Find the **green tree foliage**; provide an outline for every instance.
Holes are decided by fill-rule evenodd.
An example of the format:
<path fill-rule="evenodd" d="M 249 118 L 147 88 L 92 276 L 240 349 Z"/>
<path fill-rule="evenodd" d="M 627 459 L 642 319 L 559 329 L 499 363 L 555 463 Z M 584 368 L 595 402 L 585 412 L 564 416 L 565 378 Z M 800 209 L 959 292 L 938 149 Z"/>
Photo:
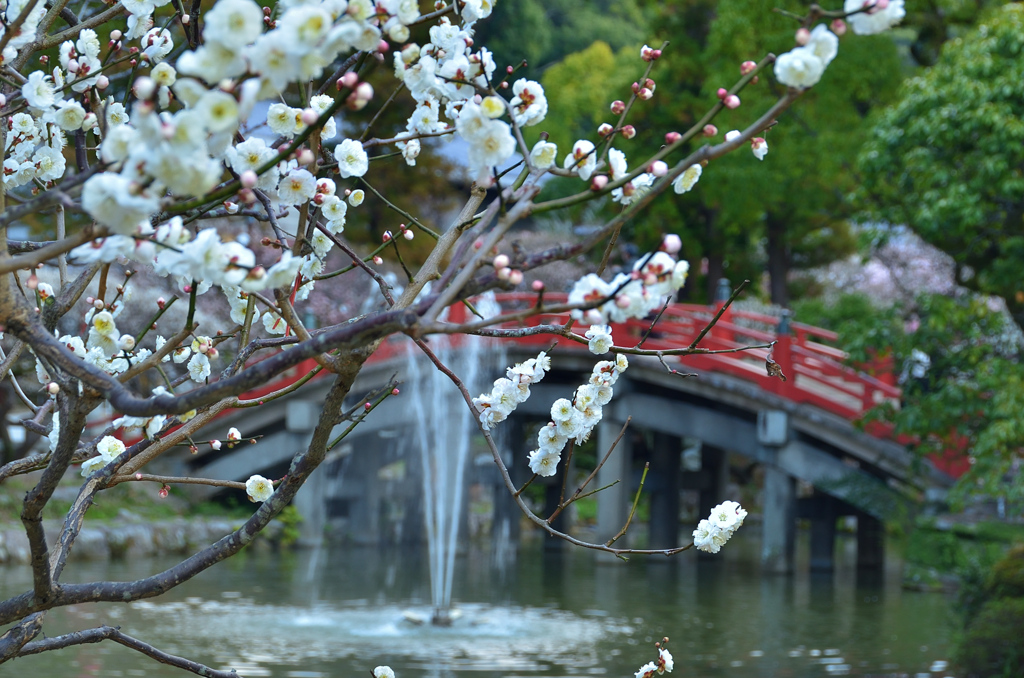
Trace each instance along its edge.
<path fill-rule="evenodd" d="M 496 2 L 492 17 L 476 25 L 477 36 L 492 50 L 499 69 L 527 61 L 526 77 L 538 80 L 543 70 L 573 53 L 582 51 L 596 41 L 605 42 L 614 50 L 647 40 L 648 17 L 635 0 L 503 0 Z"/>
<path fill-rule="evenodd" d="M 763 166 L 746 153 L 733 154 L 708 166 L 696 190 L 658 205 L 631 226 L 630 237 L 647 246 L 668 229 L 682 233 L 687 244 L 686 256 L 693 262 L 708 258 L 707 289 L 724 273 L 734 278 L 759 276 L 766 266 L 774 279 L 772 298 L 779 303 L 788 303 L 787 277 L 790 269 L 817 266 L 852 252 L 855 244 L 845 221 L 850 213 L 842 196 L 856 185 L 850 166 L 866 134 L 865 116 L 872 108 L 891 101 L 903 76 L 898 50 L 888 36 L 850 36 L 841 40 L 841 57 L 831 64 L 821 83 L 805 94 L 798 114 L 786 114 L 767 136 L 771 150 Z M 631 159 L 658 148 L 666 131 L 688 129 L 715 101 L 718 87 L 729 87 L 740 77 L 739 66 L 744 60 L 758 60 L 770 51 L 780 53 L 793 47 L 796 23 L 772 11 L 780 3 L 766 0 L 676 0 L 651 7 L 657 12 L 647 44 L 671 43 L 652 74 L 658 85 L 653 100 L 638 103 L 629 121 L 640 131 L 636 140 L 615 142 Z M 546 71 L 543 80 L 552 107 L 545 126 L 561 146 L 581 136 L 592 137 L 599 122 L 616 122 L 607 109 L 611 100 L 628 98 L 628 85 L 642 73 L 638 42 L 616 53 L 609 45 L 595 44 Z M 759 83 L 744 90 L 740 109 L 723 111 L 715 122 L 721 133 L 748 125 L 784 92 L 767 69 Z M 795 1 L 785 7 L 797 11 L 804 7 Z M 671 71 L 672 80 L 658 78 Z"/>
<path fill-rule="evenodd" d="M 976 30 L 945 45 L 938 63 L 923 75 L 905 82 L 898 103 L 881 114 L 859 161 L 863 184 L 859 196 L 869 207 L 868 218 L 908 225 L 926 240 L 953 256 L 963 284 L 977 291 L 1004 297 L 1018 325 L 1024 326 L 1024 288 L 1021 284 L 1021 267 L 1024 262 L 1024 87 L 1024 6 L 1016 2 L 994 11 Z"/>
<path fill-rule="evenodd" d="M 1024 447 L 1024 426 L 1019 413 L 1024 410 L 1024 367 L 1020 363 L 1019 333 L 1003 313 L 994 312 L 987 300 L 966 294 L 955 298 L 943 295 L 923 295 L 912 308 L 875 309 L 866 297 L 849 295 L 830 307 L 814 301 L 797 304 L 797 315 L 802 321 L 831 327 L 840 334 L 839 344 L 850 353 L 850 361 L 860 365 L 878 356 L 879 347 L 888 347 L 896 372 L 901 375 L 902 401 L 899 408 L 881 407 L 868 416 L 893 423 L 897 434 L 906 435 L 913 441 L 911 447 L 921 454 L 968 454 L 972 464 L 957 486 L 953 499 L 959 501 L 973 495 L 1003 496 L 1016 501 L 1024 500 L 1024 486 L 1019 475 L 1019 453 Z"/>

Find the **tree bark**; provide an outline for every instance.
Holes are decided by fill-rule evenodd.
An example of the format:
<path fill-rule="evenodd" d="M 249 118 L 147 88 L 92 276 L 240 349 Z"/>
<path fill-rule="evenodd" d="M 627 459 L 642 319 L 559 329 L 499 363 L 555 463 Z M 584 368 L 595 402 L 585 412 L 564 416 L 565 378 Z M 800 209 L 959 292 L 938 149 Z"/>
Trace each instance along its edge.
<path fill-rule="evenodd" d="M 790 269 L 790 257 L 786 242 L 786 225 L 784 217 L 776 213 L 769 212 L 766 216 L 767 246 L 766 246 L 768 265 L 770 300 L 773 304 L 785 307 L 789 305 L 788 277 Z"/>

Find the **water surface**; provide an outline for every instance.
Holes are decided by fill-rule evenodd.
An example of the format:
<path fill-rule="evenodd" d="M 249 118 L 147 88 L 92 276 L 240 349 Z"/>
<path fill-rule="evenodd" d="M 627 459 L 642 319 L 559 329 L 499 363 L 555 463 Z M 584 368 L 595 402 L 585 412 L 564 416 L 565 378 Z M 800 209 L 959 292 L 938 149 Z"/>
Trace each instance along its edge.
<path fill-rule="evenodd" d="M 678 675 L 736 678 L 854 676 L 945 676 L 952 617 L 946 597 L 900 590 L 899 560 L 891 555 L 885 572 L 867 575 L 853 570 L 853 540 L 841 540 L 839 568 L 831 576 L 806 573 L 806 539 L 799 546 L 800 572 L 792 577 L 760 575 L 757 565 L 757 528 L 739 533 L 720 556 L 704 560 L 689 552 L 676 559 L 601 563 L 589 552 L 572 549 L 559 553 L 545 552 L 539 543 L 522 547 L 516 560 L 498 562 L 485 547 L 468 549 L 457 561 L 454 596 L 462 617 L 449 629 L 412 625 L 405 616 L 429 616 L 430 597 L 426 549 L 338 548 L 275 554 L 252 552 L 219 565 L 159 599 L 124 605 L 80 606 L 49 612 L 44 628 L 47 636 L 109 623 L 162 649 L 220 668 L 236 668 L 242 676 L 307 678 L 363 676 L 378 664 L 391 664 L 400 678 L 465 675 L 459 678 L 607 675 L 625 678 L 657 655 L 652 643 L 668 635 Z M 107 641 L 20 660 L 9 666 L 25 675 L 65 678 L 92 676 L 190 676 Z M 161 558 L 103 563 L 76 563 L 67 569 L 66 581 L 138 579 L 175 563 Z M 31 587 L 30 571 L 23 567 L 0 569 L 0 595 L 6 597 Z"/>

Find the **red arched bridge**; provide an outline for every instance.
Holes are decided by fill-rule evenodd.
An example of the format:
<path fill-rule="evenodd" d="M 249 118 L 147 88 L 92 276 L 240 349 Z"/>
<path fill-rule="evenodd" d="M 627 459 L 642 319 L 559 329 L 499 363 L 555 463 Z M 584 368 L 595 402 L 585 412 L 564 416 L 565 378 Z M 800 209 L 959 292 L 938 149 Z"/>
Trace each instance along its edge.
<path fill-rule="evenodd" d="M 699 494 L 700 513 L 727 497 L 739 466 L 759 469 L 764 564 L 780 572 L 792 568 L 795 521 L 799 516 L 812 521 L 811 566 L 831 568 L 837 515 L 857 515 L 859 560 L 867 567 L 880 564 L 883 521 L 908 516 L 915 502 L 951 480 L 929 464 L 922 475 L 908 452 L 880 426 L 864 430 L 851 423 L 874 406 L 900 400 L 890 367 L 883 361 L 857 369 L 846 364 L 835 333 L 782 318 L 717 305 L 670 304 L 653 327 L 650 320 L 611 325 L 616 345 L 661 351 L 690 347 L 699 336 L 695 353 L 683 356 L 630 356 L 630 367 L 620 379 L 595 436 L 598 450 L 608 450 L 628 417 L 631 433 L 623 438 L 599 473 L 596 487 L 613 486 L 598 495 L 598 536 L 611 536 L 622 526 L 645 463 L 651 469 L 643 491 L 651 497 L 648 546 L 665 549 L 680 543 L 680 497 L 686 490 Z M 325 530 L 364 542 L 422 534 L 417 454 L 409 449 L 415 437 L 407 434 L 417 423 L 405 396 L 415 397 L 417 385 L 406 380 L 401 397 L 385 399 L 335 451 L 296 499 L 310 537 L 318 540 Z M 235 425 L 247 436 L 262 435 L 261 444 L 161 459 L 169 473 L 237 480 L 258 472 L 273 478 L 286 474 L 291 455 L 308 442 L 329 381 L 318 377 L 289 396 L 260 407 L 233 412 L 215 424 L 218 430 Z M 553 400 L 569 396 L 596 361 L 585 344 L 543 332 L 494 342 L 493 379 L 509 364 L 555 345 L 552 372 L 503 425 L 508 466 L 518 483 L 530 477 L 524 463 L 537 425 L 546 423 Z M 364 367 L 352 391 L 354 401 L 395 374 L 405 380 L 414 352 L 405 336 L 388 337 Z M 494 534 L 516 534 L 519 522 L 505 491 L 499 487 L 494 494 Z M 316 363 L 307 361 L 246 398 L 257 398 L 306 376 Z M 510 293 L 496 295 L 504 314 L 536 306 L 537 294 Z M 501 327 L 521 327 L 567 322 L 569 314 L 539 314 Z M 493 466 L 483 457 L 470 474 L 480 484 L 498 485 Z M 545 305 L 564 303 L 565 295 L 544 294 Z M 453 322 L 467 317 L 464 306 L 451 310 Z M 561 482 L 557 477 L 549 488 L 556 501 Z M 456 353 L 463 336 L 451 337 Z M 773 363 L 784 376 L 768 374 Z M 678 373 L 696 373 L 698 378 L 681 378 Z M 700 336 L 717 315 L 713 328 Z"/>

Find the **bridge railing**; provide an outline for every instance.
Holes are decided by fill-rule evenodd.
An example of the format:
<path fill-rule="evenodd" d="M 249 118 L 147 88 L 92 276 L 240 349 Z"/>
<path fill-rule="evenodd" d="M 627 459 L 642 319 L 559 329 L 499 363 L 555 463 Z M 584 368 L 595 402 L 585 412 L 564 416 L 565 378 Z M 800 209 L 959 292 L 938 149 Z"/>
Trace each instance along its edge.
<path fill-rule="evenodd" d="M 682 357 L 665 355 L 666 362 L 683 373 L 688 368 L 702 371 L 722 373 L 755 383 L 763 389 L 795 402 L 811 404 L 848 418 L 854 418 L 883 402 L 899 403 L 900 389 L 890 382 L 845 364 L 846 353 L 822 342 L 839 340 L 836 333 L 809 325 L 784 321 L 790 328 L 778 332 L 778 318 L 762 314 L 734 310 L 729 308 L 696 347 L 706 350 Z M 710 321 L 720 307 L 691 304 L 670 304 L 642 347 L 651 350 L 667 350 L 688 347 Z M 616 343 L 623 346 L 635 346 L 650 329 L 650 320 L 632 320 L 611 326 Z M 513 293 L 497 295 L 503 310 L 510 311 L 536 304 L 537 296 L 533 294 Z M 535 316 L 521 323 L 509 323 L 507 327 L 567 322 L 569 315 L 565 313 Z M 787 377 L 785 381 L 768 375 L 765 364 L 770 351 L 764 348 L 750 349 L 751 345 L 765 345 L 775 341 L 771 356 Z M 517 339 L 517 343 L 543 345 L 551 345 L 551 335 L 533 335 Z M 558 347 L 569 350 L 587 350 L 580 344 L 563 338 L 558 341 Z M 558 303 L 566 301 L 567 295 L 547 294 L 544 301 Z"/>

